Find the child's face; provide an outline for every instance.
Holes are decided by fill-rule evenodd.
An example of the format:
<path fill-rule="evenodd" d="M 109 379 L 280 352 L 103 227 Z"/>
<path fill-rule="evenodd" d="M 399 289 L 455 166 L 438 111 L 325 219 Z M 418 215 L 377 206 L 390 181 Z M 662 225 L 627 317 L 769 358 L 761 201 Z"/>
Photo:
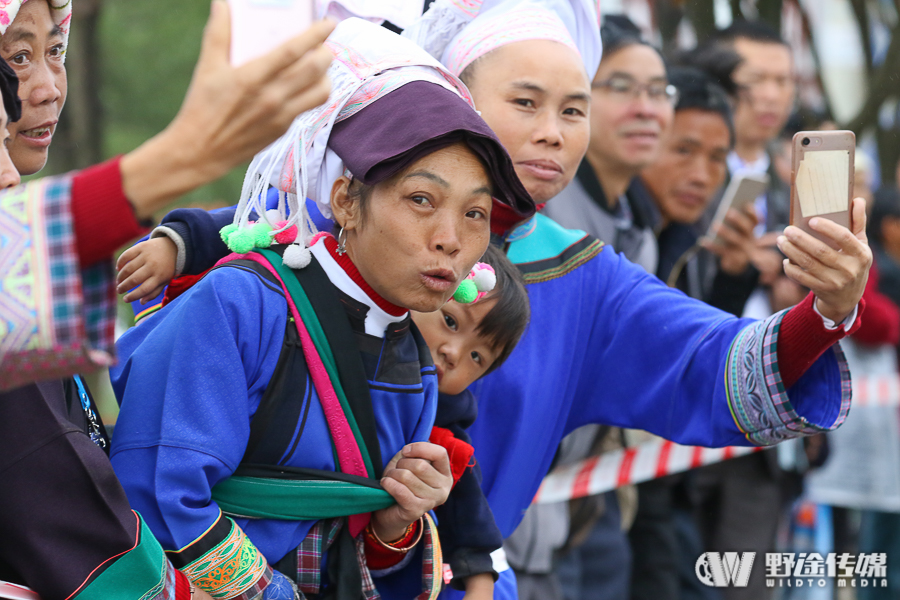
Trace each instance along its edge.
<path fill-rule="evenodd" d="M 420 330 L 431 351 L 438 375 L 439 391 L 446 394 L 459 394 L 488 370 L 496 358 L 498 353 L 491 345 L 487 339 L 477 333 L 477 327 L 493 306 L 496 300 L 492 298 L 486 298 L 473 304 L 465 305 L 454 302 L 447 302 L 437 311 L 429 313 L 412 312 L 412 318 Z"/>

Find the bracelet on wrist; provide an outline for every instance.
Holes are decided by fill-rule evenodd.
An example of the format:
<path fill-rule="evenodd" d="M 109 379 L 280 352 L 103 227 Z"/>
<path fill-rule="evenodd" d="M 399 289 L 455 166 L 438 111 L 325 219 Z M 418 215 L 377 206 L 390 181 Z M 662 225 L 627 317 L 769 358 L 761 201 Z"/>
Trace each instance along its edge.
<path fill-rule="evenodd" d="M 376 533 L 370 522 L 366 529 L 366 533 L 376 544 L 393 552 L 402 553 L 408 552 L 416 546 L 422 538 L 424 529 L 422 525 L 423 518 L 421 517 L 408 526 L 404 534 L 397 542 L 391 543 L 386 542 L 380 539 Z M 394 544 L 401 542 L 409 537 L 413 528 L 419 525 L 418 534 L 413 542 L 404 547 L 398 547 Z"/>

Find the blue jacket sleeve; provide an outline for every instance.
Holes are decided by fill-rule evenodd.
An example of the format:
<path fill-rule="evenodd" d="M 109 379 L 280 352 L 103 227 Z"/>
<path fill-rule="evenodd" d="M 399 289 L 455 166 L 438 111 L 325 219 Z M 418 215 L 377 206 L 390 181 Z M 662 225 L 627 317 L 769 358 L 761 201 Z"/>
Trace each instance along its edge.
<path fill-rule="evenodd" d="M 236 206 L 232 206 L 208 212 L 201 209 L 177 209 L 169 213 L 163 218 L 161 225 L 169 227 L 181 236 L 185 250 L 185 264 L 182 273 L 188 275 L 197 275 L 212 267 L 219 260 L 230 253 L 219 233 L 222 228 L 233 222 Z"/>
<path fill-rule="evenodd" d="M 257 283 L 257 275 L 234 268 L 216 269 L 161 312 L 126 333 L 119 342 L 121 361 L 111 372 L 111 381 L 122 404 L 110 459 L 135 509 L 140 512 L 165 549 L 176 551 L 200 537 L 219 517 L 219 508 L 211 499 L 211 488 L 234 471 L 242 457 L 249 434 L 249 421 L 275 368 L 288 312 L 282 295 Z"/>
<path fill-rule="evenodd" d="M 762 322 L 735 318 L 666 286 L 620 256 L 606 249 L 598 257 L 604 270 L 599 274 L 605 299 L 602 309 L 594 312 L 592 335 L 584 349 L 584 362 L 595 370 L 595 377 L 580 377 L 566 430 L 571 431 L 581 425 L 598 422 L 649 430 L 670 440 L 708 446 L 736 444 L 772 444 L 794 436 L 831 430 L 843 422 L 849 408 L 849 372 L 839 346 L 825 353 L 789 391 L 783 388 L 777 362 L 778 330 L 784 311 Z"/>
<path fill-rule="evenodd" d="M 845 419 L 850 404 L 850 376 L 839 345 L 826 352 L 789 391 L 784 388 L 778 369 L 776 348 L 782 312 L 762 322 L 738 319 L 668 287 L 607 247 L 573 271 L 527 284 L 533 315 L 527 331 L 505 365 L 471 386 L 479 400 L 479 418 L 469 429 L 481 462 L 484 489 L 503 535 L 511 534 L 537 490 L 561 439 L 579 426 L 594 423 L 647 430 L 678 443 L 714 447 L 730 445 L 771 444 L 787 438 L 833 429 Z"/>

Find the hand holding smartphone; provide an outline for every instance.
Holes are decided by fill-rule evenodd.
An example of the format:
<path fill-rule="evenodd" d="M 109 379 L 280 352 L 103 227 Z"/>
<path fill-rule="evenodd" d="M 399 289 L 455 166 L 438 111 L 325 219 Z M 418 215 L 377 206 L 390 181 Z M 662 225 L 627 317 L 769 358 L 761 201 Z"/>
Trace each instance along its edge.
<path fill-rule="evenodd" d="M 306 30 L 314 21 L 314 0 L 228 0 L 230 6 L 232 19 L 231 38 L 231 64 L 237 67 L 267 53 L 288 40 Z"/>
<path fill-rule="evenodd" d="M 752 203 L 765 192 L 769 182 L 769 176 L 765 174 L 740 174 L 732 178 L 724 193 L 705 237 L 715 243 L 720 243 L 721 239 L 717 236 L 717 229 L 724 221 L 726 215 L 731 208 L 739 210 Z"/>
<path fill-rule="evenodd" d="M 851 131 L 803 131 L 795 134 L 792 143 L 792 166 L 790 223 L 837 249 L 833 241 L 809 228 L 809 220 L 814 217 L 828 219 L 850 229 L 850 211 L 854 182 L 855 134 Z"/>

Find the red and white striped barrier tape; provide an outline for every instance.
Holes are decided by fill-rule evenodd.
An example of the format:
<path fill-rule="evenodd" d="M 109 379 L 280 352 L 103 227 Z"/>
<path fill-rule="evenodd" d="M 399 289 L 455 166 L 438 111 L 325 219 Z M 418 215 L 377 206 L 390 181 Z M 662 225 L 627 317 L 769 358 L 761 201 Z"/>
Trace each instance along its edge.
<path fill-rule="evenodd" d="M 853 387 L 852 406 L 878 406 L 887 407 L 900 406 L 900 378 L 896 375 L 886 375 L 882 376 L 862 376 L 853 378 Z"/>
<path fill-rule="evenodd" d="M 535 503 L 552 503 L 602 493 L 624 485 L 639 483 L 762 450 L 756 447 L 730 447 L 714 449 L 679 445 L 666 440 L 653 440 L 635 447 L 606 453 L 554 470 L 544 480 L 534 500 Z M 853 381 L 853 406 L 900 407 L 900 375 L 856 377 Z"/>
<path fill-rule="evenodd" d="M 553 470 L 543 481 L 534 499 L 534 503 L 552 503 L 602 493 L 624 485 L 639 483 L 759 451 L 761 447 L 741 447 L 707 448 L 692 446 L 683 446 L 667 440 L 652 440 L 634 447 L 605 453 Z"/>
<path fill-rule="evenodd" d="M 40 597 L 29 588 L 15 584 L 9 583 L 4 581 L 0 581 L 0 598 L 12 600 L 40 600 Z"/>

